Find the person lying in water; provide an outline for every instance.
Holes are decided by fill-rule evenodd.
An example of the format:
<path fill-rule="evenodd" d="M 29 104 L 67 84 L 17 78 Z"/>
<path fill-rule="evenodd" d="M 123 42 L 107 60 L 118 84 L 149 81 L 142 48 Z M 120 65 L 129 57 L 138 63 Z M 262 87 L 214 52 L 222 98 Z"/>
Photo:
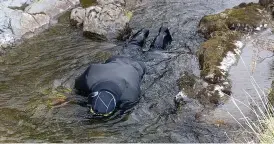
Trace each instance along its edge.
<path fill-rule="evenodd" d="M 88 67 L 82 75 L 78 77 L 75 81 L 75 88 L 78 92 L 80 94 L 88 97 L 87 105 L 89 108 L 92 115 L 99 116 L 107 117 L 114 113 L 117 110 L 125 111 L 131 108 L 139 101 L 140 97 L 141 90 L 140 89 L 141 81 L 146 71 L 146 68 L 143 62 L 137 61 L 127 57 L 121 56 L 114 56 L 107 60 L 102 64 L 93 64 Z M 170 43 L 172 40 L 168 29 L 161 27 L 157 36 L 154 40 L 151 46 L 160 49 L 164 49 L 168 43 Z M 145 41 L 149 34 L 149 30 L 143 29 L 136 33 L 128 43 L 127 47 L 135 48 L 139 48 L 144 47 Z"/>

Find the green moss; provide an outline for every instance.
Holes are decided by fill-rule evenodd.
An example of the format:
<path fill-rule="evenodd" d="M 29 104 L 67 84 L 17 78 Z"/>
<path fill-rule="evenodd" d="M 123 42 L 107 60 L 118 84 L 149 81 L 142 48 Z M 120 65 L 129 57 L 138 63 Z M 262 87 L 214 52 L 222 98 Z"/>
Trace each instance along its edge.
<path fill-rule="evenodd" d="M 95 0 L 80 0 L 80 3 L 83 8 L 86 8 L 92 6 L 97 5 L 97 1 Z"/>
<path fill-rule="evenodd" d="M 196 76 L 193 74 L 191 74 L 186 72 L 180 77 L 181 78 L 177 80 L 177 84 L 180 90 L 184 91 L 188 96 L 193 96 L 194 94 L 194 86 L 196 82 Z"/>
<path fill-rule="evenodd" d="M 209 15 L 202 18 L 199 25 L 199 32 L 203 34 L 206 38 L 210 38 L 211 34 L 216 31 L 224 31 L 239 29 L 244 31 L 245 30 L 249 30 L 250 28 L 254 29 L 254 28 L 259 26 L 261 23 L 264 17 L 262 13 L 263 9 L 263 7 L 258 4 L 256 4 L 250 3 L 252 4 L 247 4 L 244 6 L 239 6 L 232 9 L 229 9 L 221 13 L 213 15 Z"/>
<path fill-rule="evenodd" d="M 218 83 L 221 78 L 223 75 L 221 71 L 218 67 L 219 65 L 220 67 L 220 63 L 226 55 L 228 51 L 234 52 L 235 47 L 236 48 L 235 44 L 234 44 L 236 40 L 240 38 L 241 35 L 242 34 L 236 31 L 231 31 L 223 32 L 217 31 L 219 32 L 215 32 L 212 38 L 204 42 L 198 52 L 199 59 L 201 70 L 201 76 L 205 78 L 209 75 L 213 73 L 214 77 L 208 80 L 212 83 Z"/>
<path fill-rule="evenodd" d="M 218 83 L 222 79 L 224 75 L 218 67 L 223 59 L 226 55 L 228 51 L 234 52 L 234 50 L 236 47 L 234 43 L 247 31 L 253 31 L 257 27 L 262 24 L 264 18 L 263 13 L 263 7 L 258 4 L 251 3 L 247 4 L 244 3 L 235 8 L 226 10 L 221 13 L 213 15 L 209 15 L 202 18 L 199 25 L 199 32 L 203 34 L 208 40 L 202 44 L 200 49 L 198 52 L 199 60 L 201 68 L 201 76 L 207 80 L 212 83 Z M 209 75 L 213 76 L 208 78 L 205 77 Z"/>
<path fill-rule="evenodd" d="M 253 27 L 256 27 L 260 25 L 263 18 L 263 17 L 260 12 L 260 10 L 264 10 L 262 9 L 264 8 L 257 4 L 253 4 L 245 7 L 232 9 L 225 12 L 226 14 L 227 12 L 228 16 L 226 20 L 226 24 L 230 27 L 234 24 L 246 24 Z"/>
<path fill-rule="evenodd" d="M 133 17 L 133 13 L 130 11 L 126 11 L 126 15 L 129 20 Z"/>
<path fill-rule="evenodd" d="M 199 28 L 199 32 L 203 34 L 206 38 L 210 38 L 211 33 L 215 32 L 216 31 L 225 31 L 229 30 L 229 29 L 225 22 L 225 18 L 220 16 L 220 14 L 218 15 L 212 15 L 206 16 L 200 21 Z"/>
<path fill-rule="evenodd" d="M 35 109 L 39 104 L 45 104 L 48 108 L 52 108 L 52 107 L 63 103 L 66 102 L 67 98 L 67 97 L 72 91 L 72 89 L 59 86 L 59 87 L 52 89 L 54 88 L 47 88 L 40 90 L 39 94 L 38 94 L 40 98 L 37 100 L 38 99 L 31 100 L 30 105 L 29 103 L 29 108 Z"/>
<path fill-rule="evenodd" d="M 94 55 L 92 56 L 93 62 L 96 63 L 100 63 L 104 62 L 112 56 L 112 53 L 107 51 L 99 51 Z"/>

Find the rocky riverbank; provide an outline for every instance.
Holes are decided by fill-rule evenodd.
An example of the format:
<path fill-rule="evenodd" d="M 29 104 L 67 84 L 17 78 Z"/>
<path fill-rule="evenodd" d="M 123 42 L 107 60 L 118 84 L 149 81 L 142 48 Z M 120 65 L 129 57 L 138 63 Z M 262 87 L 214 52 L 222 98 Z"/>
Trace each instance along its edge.
<path fill-rule="evenodd" d="M 208 143 L 216 142 L 239 142 L 230 140 L 243 132 L 236 122 L 228 124 L 226 120 L 232 117 L 225 115 L 226 111 L 222 111 L 214 118 L 209 112 L 216 114 L 214 110 L 223 106 L 207 109 L 208 102 L 219 104 L 218 93 L 225 92 L 222 87 L 200 79 L 198 61 L 195 54 L 203 40 L 197 32 L 197 27 L 201 18 L 205 15 L 214 14 L 237 5 L 243 2 L 251 2 L 251 0 L 230 0 L 226 1 L 206 0 L 142 0 L 143 2 L 134 13 L 129 25 L 136 31 L 144 27 L 150 29 L 150 35 L 147 42 L 148 46 L 156 35 L 161 25 L 165 25 L 170 28 L 174 40 L 167 51 L 147 51 L 140 56 L 137 52 L 130 49 L 125 49 L 125 54 L 143 61 L 148 68 L 142 84 L 142 95 L 140 101 L 132 113 L 122 120 L 117 119 L 104 123 L 88 120 L 86 108 L 76 103 L 81 98 L 85 101 L 86 99 L 74 94 L 70 90 L 77 75 L 81 74 L 90 63 L 96 63 L 104 61 L 110 54 L 104 52 L 116 52 L 115 45 L 106 42 L 90 40 L 82 36 L 82 31 L 71 27 L 69 20 L 69 15 L 65 15 L 66 23 L 59 23 L 53 27 L 17 46 L 0 60 L 0 90 L 1 116 L 4 118 L 0 120 L 1 134 L 0 141 L 5 142 L 121 142 L 200 142 Z M 179 109 L 175 109 L 173 98 L 179 91 L 182 97 L 184 93 L 196 95 L 198 99 L 192 99 Z M 206 92 L 217 93 L 215 97 L 202 97 Z M 240 38 L 251 31 L 241 32 Z M 237 79 L 243 74 L 241 70 L 236 77 Z M 206 91 L 198 91 L 206 86 Z M 232 109 L 233 105 L 228 105 L 228 109 Z M 222 36 L 220 39 L 231 40 Z M 235 31 L 230 30 L 232 37 Z M 235 39 L 236 43 L 242 39 Z M 180 90 L 176 85 L 180 85 Z"/>
<path fill-rule="evenodd" d="M 79 0 L 4 0 L 0 2 L 0 55 L 5 53 L 7 47 L 9 47 L 22 40 L 23 39 L 31 37 L 40 32 L 48 28 L 57 22 L 57 18 L 65 12 L 79 4 Z"/>
<path fill-rule="evenodd" d="M 251 3 L 249 4 L 243 3 L 238 6 L 231 9 L 226 10 L 218 14 L 210 15 L 203 17 L 199 25 L 199 31 L 204 37 L 206 41 L 202 43 L 198 52 L 199 63 L 201 70 L 201 78 L 207 82 L 207 85 L 205 89 L 206 93 L 200 93 L 207 96 L 204 97 L 209 97 L 210 101 L 216 104 L 220 103 L 220 101 L 225 95 L 229 96 L 231 93 L 231 87 L 229 79 L 227 78 L 230 67 L 237 62 L 243 46 L 245 37 L 251 34 L 258 32 L 271 26 L 272 21 L 272 17 L 265 7 L 264 7 L 259 4 Z"/>

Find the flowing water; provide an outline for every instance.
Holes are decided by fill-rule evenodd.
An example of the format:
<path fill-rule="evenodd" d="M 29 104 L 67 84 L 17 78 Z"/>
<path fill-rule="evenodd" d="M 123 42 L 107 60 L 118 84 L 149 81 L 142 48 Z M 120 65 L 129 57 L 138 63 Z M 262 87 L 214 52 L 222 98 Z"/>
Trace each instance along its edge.
<path fill-rule="evenodd" d="M 199 68 L 195 53 L 203 40 L 196 32 L 199 21 L 203 16 L 219 12 L 237 5 L 242 2 L 252 2 L 252 0 L 150 0 L 143 0 L 142 4 L 136 8 L 133 18 L 130 24 L 135 30 L 145 27 L 151 30 L 147 45 L 148 46 L 161 25 L 168 26 L 174 39 L 169 51 L 150 51 L 143 53 L 139 53 L 126 48 L 121 52 L 122 45 L 85 39 L 79 30 L 70 27 L 65 15 L 56 26 L 31 39 L 27 40 L 18 46 L 14 47 L 8 54 L 0 59 L 0 126 L 0 142 L 6 142 L 226 142 L 230 141 L 225 133 L 236 129 L 238 126 L 219 126 L 207 121 L 197 121 L 197 114 L 205 108 L 196 99 L 176 111 L 173 100 L 174 96 L 179 92 L 176 82 L 184 71 L 199 76 Z M 145 62 L 148 71 L 144 78 L 142 86 L 142 98 L 131 114 L 125 117 L 104 122 L 89 120 L 86 108 L 76 103 L 86 99 L 74 94 L 69 90 L 73 88 L 73 80 L 91 63 L 101 62 L 106 58 L 103 51 L 124 54 Z M 71 101 L 65 105 L 49 107 L 52 96 L 60 96 L 61 92 Z"/>

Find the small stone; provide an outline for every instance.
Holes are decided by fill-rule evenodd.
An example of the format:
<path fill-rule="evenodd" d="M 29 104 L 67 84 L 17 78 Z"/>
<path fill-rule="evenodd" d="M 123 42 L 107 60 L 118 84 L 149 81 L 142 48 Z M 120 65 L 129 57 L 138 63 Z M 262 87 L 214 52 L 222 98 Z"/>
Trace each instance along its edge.
<path fill-rule="evenodd" d="M 261 31 L 261 29 L 262 28 L 258 27 L 254 30 Z"/>

